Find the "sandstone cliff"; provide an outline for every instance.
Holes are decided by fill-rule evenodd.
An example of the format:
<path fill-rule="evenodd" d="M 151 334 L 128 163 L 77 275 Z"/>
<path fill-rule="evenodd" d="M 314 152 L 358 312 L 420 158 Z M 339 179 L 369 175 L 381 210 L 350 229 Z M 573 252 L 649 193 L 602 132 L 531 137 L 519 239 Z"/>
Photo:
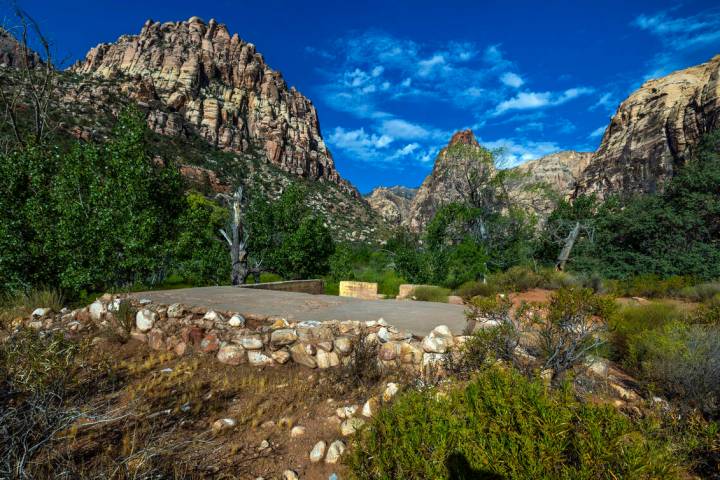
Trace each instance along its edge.
<path fill-rule="evenodd" d="M 384 219 L 389 223 L 395 225 L 405 223 L 409 215 L 411 203 L 419 189 L 410 188 L 402 186 L 394 186 L 392 187 L 378 187 L 365 197 L 370 206 L 374 210 Z"/>
<path fill-rule="evenodd" d="M 21 46 L 15 38 L 4 29 L 0 27 L 0 67 L 19 67 L 24 65 L 23 55 L 27 54 L 27 60 L 30 66 L 34 66 L 40 62 L 40 58 L 36 52 L 31 51 L 23 52 Z"/>
<path fill-rule="evenodd" d="M 542 218 L 549 213 L 553 204 L 546 190 L 550 189 L 555 196 L 565 198 L 569 197 L 575 189 L 577 181 L 588 165 L 593 154 L 588 152 L 563 151 L 548 155 L 514 168 L 517 175 L 508 183 L 509 193 L 514 200 L 529 207 Z M 404 224 L 417 231 L 425 227 L 440 207 L 454 201 L 462 200 L 455 186 L 458 175 L 462 175 L 463 159 L 449 159 L 447 153 L 449 148 L 456 143 L 480 147 L 472 131 L 466 130 L 454 134 L 449 143 L 438 155 L 432 171 L 425 180 L 412 201 Z M 548 187 L 540 192 L 534 188 L 539 186 Z"/>
<path fill-rule="evenodd" d="M 147 20 L 139 35 L 123 35 L 114 44 L 101 44 L 91 50 L 84 59 L 71 67 L 71 72 L 113 80 L 135 99 L 151 107 L 148 118 L 149 125 L 156 131 L 168 135 L 178 135 L 188 127 L 212 144 L 224 150 L 239 153 L 260 149 L 271 163 L 292 174 L 315 180 L 330 181 L 357 195 L 356 190 L 339 176 L 321 134 L 317 113 L 312 103 L 295 89 L 287 86 L 281 74 L 268 66 L 254 45 L 240 39 L 237 34 L 231 35 L 225 26 L 212 20 L 206 23 L 195 16 L 186 21 L 161 23 Z"/>
<path fill-rule="evenodd" d="M 672 73 L 664 77 L 646 82 L 620 105 L 605 132 L 600 146 L 578 184 L 575 194 L 594 193 L 601 197 L 614 193 L 636 193 L 656 191 L 662 182 L 672 176 L 679 166 L 683 165 L 703 134 L 720 126 L 720 54 L 706 63 Z"/>

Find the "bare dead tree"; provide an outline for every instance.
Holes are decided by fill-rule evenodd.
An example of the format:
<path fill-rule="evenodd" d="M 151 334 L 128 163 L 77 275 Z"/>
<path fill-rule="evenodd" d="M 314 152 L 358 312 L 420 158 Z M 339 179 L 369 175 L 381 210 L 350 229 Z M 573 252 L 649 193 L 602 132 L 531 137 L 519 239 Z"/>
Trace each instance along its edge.
<path fill-rule="evenodd" d="M 553 234 L 557 243 L 561 244 L 562 248 L 556 260 L 556 269 L 563 272 L 570 257 L 573 249 L 578 239 L 583 233 L 592 242 L 594 235 L 594 229 L 589 221 L 583 221 L 577 220 L 573 223 L 563 222 L 557 225 Z M 566 236 L 563 232 L 567 232 Z"/>
<path fill-rule="evenodd" d="M 13 63 L 0 70 L 0 105 L 3 115 L 10 126 L 16 143 L 22 146 L 29 142 L 42 143 L 50 131 L 50 115 L 56 84 L 56 71 L 53 65 L 53 57 L 50 43 L 41 30 L 37 22 L 24 11 L 16 7 L 15 12 L 19 25 L 12 29 L 0 28 L 9 35 L 11 30 L 18 30 L 16 53 L 17 57 Z M 22 110 L 28 110 L 31 115 L 28 127 L 21 117 Z M 37 42 L 41 55 L 37 54 L 30 45 Z"/>
<path fill-rule="evenodd" d="M 232 285 L 240 285 L 244 284 L 249 273 L 247 245 L 249 238 L 249 233 L 245 227 L 242 209 L 243 195 L 243 189 L 240 185 L 232 196 L 220 192 L 216 197 L 220 199 L 226 203 L 230 211 L 229 234 L 223 229 L 218 230 L 229 245 L 232 269 L 231 278 Z"/>

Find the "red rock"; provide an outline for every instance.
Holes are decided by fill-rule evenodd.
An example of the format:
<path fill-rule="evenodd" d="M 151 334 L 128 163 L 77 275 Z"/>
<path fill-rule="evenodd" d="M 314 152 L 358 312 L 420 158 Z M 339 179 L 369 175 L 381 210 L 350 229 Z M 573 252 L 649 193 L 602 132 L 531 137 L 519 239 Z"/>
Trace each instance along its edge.
<path fill-rule="evenodd" d="M 205 353 L 210 353 L 214 352 L 218 350 L 220 346 L 220 341 L 214 333 L 210 333 L 204 337 L 200 343 L 200 350 Z"/>

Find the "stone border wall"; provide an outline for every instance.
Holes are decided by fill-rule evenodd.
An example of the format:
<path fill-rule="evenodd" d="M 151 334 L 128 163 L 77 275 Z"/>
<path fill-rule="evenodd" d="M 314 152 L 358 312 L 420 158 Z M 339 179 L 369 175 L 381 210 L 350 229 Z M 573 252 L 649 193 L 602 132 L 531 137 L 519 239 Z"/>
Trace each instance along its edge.
<path fill-rule="evenodd" d="M 238 286 L 242 288 L 259 289 L 277 291 L 304 293 L 312 294 L 316 295 L 325 293 L 325 289 L 324 280 L 320 279 L 312 279 L 310 280 L 300 280 L 286 281 L 270 282 L 254 284 L 246 284 Z"/>
<path fill-rule="evenodd" d="M 421 338 L 387 324 L 382 318 L 376 321 L 318 321 L 288 322 L 285 318 L 259 316 L 248 313 L 218 311 L 178 304 L 168 305 L 155 304 L 150 301 L 106 294 L 86 308 L 56 313 L 38 308 L 29 319 L 18 319 L 27 326 L 40 331 L 62 331 L 72 335 L 100 333 L 118 327 L 114 317 L 124 303 L 134 312 L 134 324 L 130 333 L 132 338 L 147 343 L 153 350 L 173 352 L 179 356 L 194 353 L 212 355 L 220 362 L 232 365 L 247 363 L 257 366 L 279 366 L 294 362 L 309 368 L 329 368 L 349 363 L 351 355 L 360 335 L 364 335 L 367 342 L 379 343 L 378 362 L 384 368 L 407 367 L 421 372 L 427 367 L 442 364 L 448 352 L 455 351 L 468 337 L 453 336 L 448 327 L 443 325 L 437 327 L 425 337 Z"/>

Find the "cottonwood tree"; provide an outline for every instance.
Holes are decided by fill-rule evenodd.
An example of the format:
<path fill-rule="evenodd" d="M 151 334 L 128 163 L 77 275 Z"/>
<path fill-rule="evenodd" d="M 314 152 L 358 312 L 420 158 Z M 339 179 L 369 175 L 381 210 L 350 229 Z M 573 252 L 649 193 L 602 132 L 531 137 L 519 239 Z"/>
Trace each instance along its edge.
<path fill-rule="evenodd" d="M 14 143 L 23 146 L 30 142 L 41 145 L 52 129 L 50 115 L 56 88 L 56 71 L 53 65 L 53 57 L 50 43 L 35 20 L 22 10 L 15 8 L 18 25 L 14 27 L 0 27 L 0 39 L 9 45 L 15 43 L 11 33 L 16 32 L 17 46 L 10 52 L 11 60 L 4 68 L 0 68 L 0 106 L 3 115 L 12 132 Z M 29 119 L 24 118 L 26 109 L 29 113 Z M 36 46 L 40 53 L 36 53 L 32 46 Z"/>
<path fill-rule="evenodd" d="M 245 283 L 246 279 L 250 272 L 248 265 L 248 253 L 247 248 L 249 237 L 249 233 L 244 223 L 244 217 L 242 209 L 243 197 L 243 189 L 240 185 L 232 196 L 220 192 L 216 197 L 220 199 L 227 204 L 230 211 L 230 217 L 228 229 L 229 233 L 224 229 L 219 230 L 221 234 L 228 244 L 230 251 L 231 263 L 232 267 L 231 272 L 231 279 L 232 285 L 241 285 Z"/>

